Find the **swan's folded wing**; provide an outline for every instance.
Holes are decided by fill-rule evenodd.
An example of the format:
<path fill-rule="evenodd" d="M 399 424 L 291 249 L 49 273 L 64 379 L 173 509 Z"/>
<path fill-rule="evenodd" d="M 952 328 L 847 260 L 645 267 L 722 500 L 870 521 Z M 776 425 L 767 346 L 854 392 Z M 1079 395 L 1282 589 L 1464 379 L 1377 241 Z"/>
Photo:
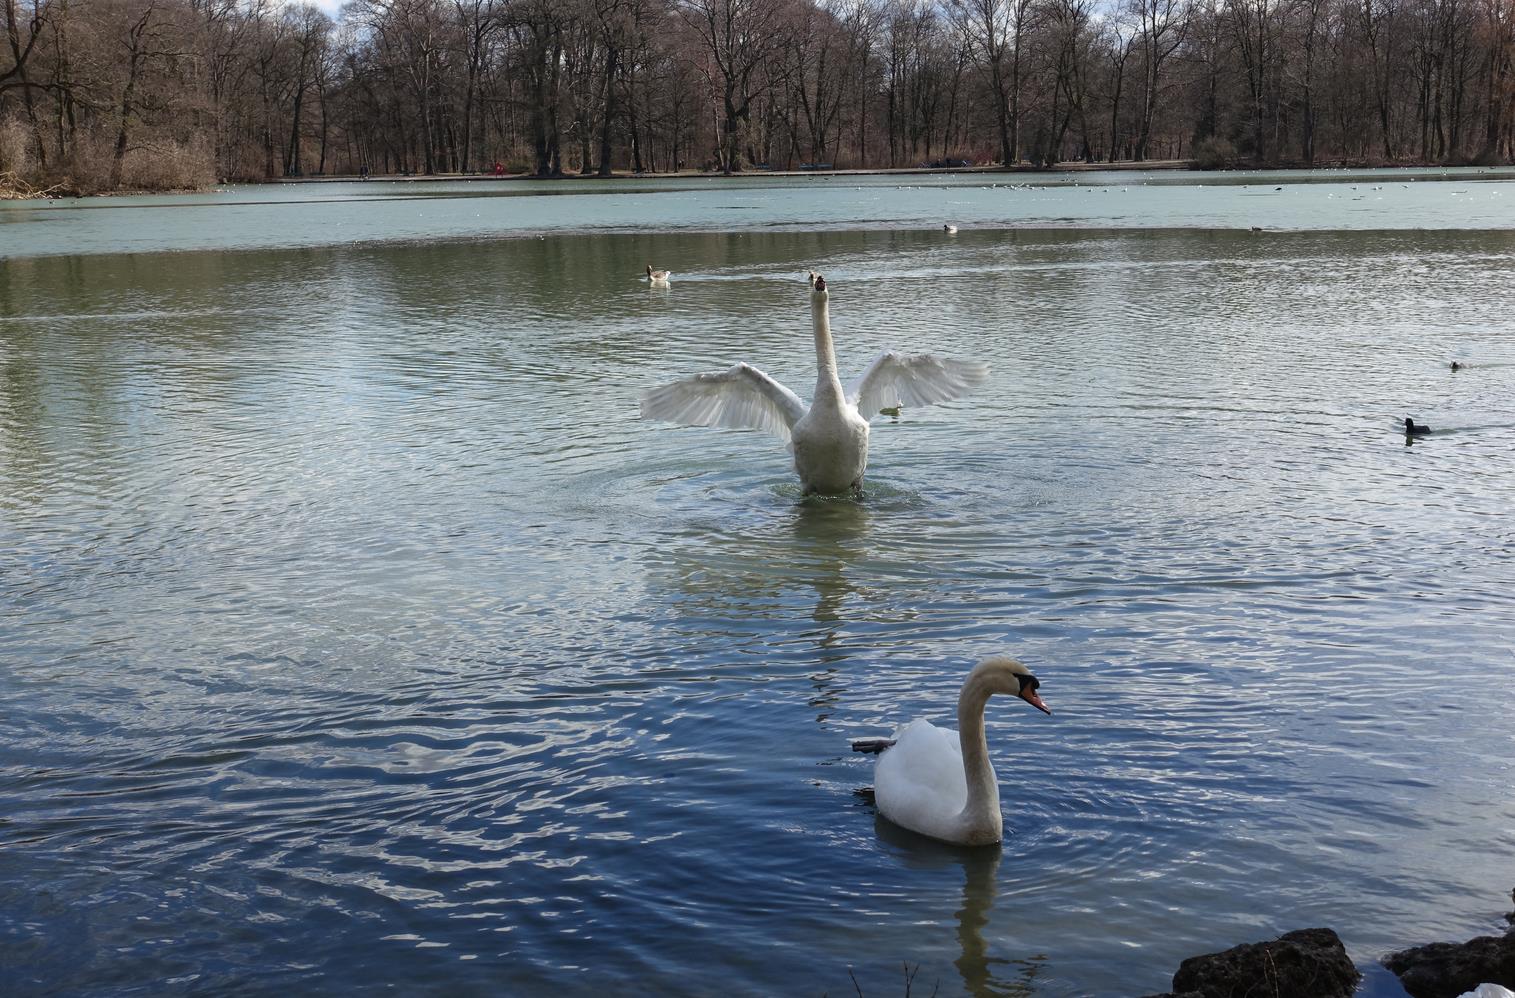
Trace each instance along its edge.
<path fill-rule="evenodd" d="M 960 398 L 985 381 L 988 375 L 988 366 L 982 362 L 965 361 L 928 354 L 907 355 L 887 350 L 877 357 L 865 372 L 848 388 L 847 395 L 865 418 L 872 418 L 884 407 L 929 405 Z"/>
<path fill-rule="evenodd" d="M 966 778 L 959 737 L 955 731 L 934 726 L 924 719 L 918 719 L 894 732 L 895 745 L 880 755 L 874 773 L 876 799 L 886 816 L 897 823 L 919 830 L 929 827 L 940 818 L 957 814 L 967 803 Z"/>
<path fill-rule="evenodd" d="M 788 441 L 794 424 L 806 413 L 805 405 L 794 393 L 758 369 L 742 363 L 722 372 L 705 373 L 655 389 L 644 396 L 641 402 L 641 417 L 682 424 L 763 430 Z"/>

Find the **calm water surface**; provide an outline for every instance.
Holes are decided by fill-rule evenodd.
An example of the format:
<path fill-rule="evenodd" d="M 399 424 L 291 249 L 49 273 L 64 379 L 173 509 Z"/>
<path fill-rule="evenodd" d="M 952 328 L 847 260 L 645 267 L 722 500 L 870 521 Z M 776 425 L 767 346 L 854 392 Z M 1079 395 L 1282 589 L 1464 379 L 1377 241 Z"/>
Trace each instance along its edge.
<path fill-rule="evenodd" d="M 507 993 L 846 994 L 904 994 L 901 960 L 918 967 L 917 993 L 1115 997 L 1164 990 L 1182 957 L 1308 925 L 1333 925 L 1364 969 L 1391 947 L 1493 931 L 1515 881 L 1515 520 L 1515 341 L 1509 321 L 1515 253 L 1515 184 L 1451 179 L 1392 190 L 1477 205 L 1428 225 L 1403 202 L 1360 217 L 1350 199 L 1299 224 L 1254 234 L 1232 200 L 1274 178 L 1245 187 L 1168 184 L 1188 213 L 936 231 L 957 185 L 906 191 L 875 181 L 876 212 L 856 226 L 775 222 L 813 190 L 770 183 L 716 190 L 755 202 L 752 219 L 702 203 L 692 223 L 602 232 L 680 202 L 682 188 L 522 197 L 336 198 L 321 186 L 218 205 L 212 199 L 0 210 L 0 807 L 0 970 L 21 994 Z M 670 378 L 749 360 L 807 395 L 814 378 L 803 271 L 826 273 L 844 372 L 889 346 L 987 359 L 994 374 L 974 398 L 877 422 L 864 500 L 801 503 L 782 444 L 756 434 L 641 423 L 636 397 Z M 863 796 L 872 765 L 846 742 L 922 714 L 950 722 L 959 682 L 976 657 L 1013 651 L 1042 676 L 1050 719 L 1011 701 L 988 709 L 1009 834 L 1003 850 L 951 850 L 884 826 Z M 441 203 L 457 213 L 593 197 L 522 239 L 442 223 L 418 234 L 394 206 Z M 1439 432 L 1408 447 L 1396 425 L 1409 413 Z M 647 262 L 676 271 L 667 291 L 636 279 Z M 1331 193 L 1332 184 L 1291 184 L 1278 198 Z M 1364 993 L 1398 993 L 1376 973 Z"/>

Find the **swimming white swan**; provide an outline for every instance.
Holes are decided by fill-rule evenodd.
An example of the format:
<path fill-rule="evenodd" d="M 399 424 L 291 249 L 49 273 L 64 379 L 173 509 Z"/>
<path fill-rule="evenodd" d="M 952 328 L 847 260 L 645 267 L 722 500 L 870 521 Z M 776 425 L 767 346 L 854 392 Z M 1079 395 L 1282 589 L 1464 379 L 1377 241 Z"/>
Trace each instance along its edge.
<path fill-rule="evenodd" d="M 683 424 L 766 430 L 789 442 L 805 494 L 838 494 L 860 491 L 868 453 L 869 419 L 882 408 L 939 403 L 957 398 L 987 378 L 988 365 L 925 354 L 905 355 L 885 350 L 845 392 L 839 379 L 829 320 L 827 284 L 821 276 L 811 272 L 811 310 L 818 374 L 814 397 L 809 408 L 793 392 L 759 370 L 742 362 L 725 371 L 701 374 L 652 390 L 641 400 L 641 417 Z"/>
<path fill-rule="evenodd" d="M 988 845 L 1002 840 L 1002 820 L 996 776 L 989 758 L 984 726 L 984 710 L 990 696 L 996 693 L 1015 695 L 1045 713 L 1051 713 L 1037 693 L 1039 682 L 1022 663 L 1003 656 L 985 659 L 971 671 L 962 688 L 958 703 L 959 732 L 938 728 L 920 718 L 897 730 L 891 739 L 857 739 L 852 742 L 855 751 L 882 752 L 875 768 L 875 799 L 879 812 L 896 824 L 929 837 L 963 845 Z"/>
<path fill-rule="evenodd" d="M 654 285 L 667 285 L 671 276 L 671 271 L 665 270 L 654 270 L 649 264 L 646 268 L 646 276 L 650 283 Z"/>

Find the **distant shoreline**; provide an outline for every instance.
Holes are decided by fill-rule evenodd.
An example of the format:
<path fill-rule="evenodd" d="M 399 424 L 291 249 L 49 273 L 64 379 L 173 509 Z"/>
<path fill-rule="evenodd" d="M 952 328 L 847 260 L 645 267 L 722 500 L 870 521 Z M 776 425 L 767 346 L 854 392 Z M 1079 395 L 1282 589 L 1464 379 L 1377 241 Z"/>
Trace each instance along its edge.
<path fill-rule="evenodd" d="M 1006 168 L 995 165 L 960 167 L 920 167 L 780 170 L 750 169 L 728 174 L 718 171 L 700 171 L 696 170 L 645 172 L 616 171 L 607 176 L 574 172 L 543 177 L 533 173 L 454 172 L 370 174 L 366 179 L 357 173 L 311 174 L 252 181 L 224 181 L 202 188 L 127 189 L 82 193 L 66 187 L 52 187 L 11 189 L 0 185 L 0 200 L 57 200 L 87 197 L 154 195 L 210 191 L 229 185 L 249 186 L 387 181 L 429 182 L 540 181 L 710 179 L 770 177 L 860 176 L 879 175 L 1038 175 L 1125 170 L 1171 171 L 1191 169 L 1193 160 L 1153 160 L 1090 164 L 1077 161 L 1062 163 L 1050 168 L 1026 166 Z"/>
<path fill-rule="evenodd" d="M 1272 166 L 1241 165 L 1222 168 L 1198 168 L 1192 160 L 1172 159 L 1102 163 L 1066 162 L 1049 168 L 1023 165 L 1007 169 L 996 165 L 960 167 L 921 167 L 776 170 L 750 169 L 729 174 L 717 171 L 633 172 L 617 171 L 604 177 L 597 174 L 567 173 L 545 177 L 529 173 L 495 173 L 489 172 L 414 174 L 410 173 L 371 174 L 366 178 L 354 173 L 293 176 L 254 181 L 225 181 L 203 188 L 128 189 L 84 194 L 67 189 L 49 188 L 16 191 L 0 188 L 0 200 L 19 201 L 203 193 L 234 185 L 248 187 L 335 183 L 390 182 L 438 183 L 442 182 L 599 181 L 635 181 L 695 179 L 726 179 L 888 176 L 916 176 L 1041 177 L 1111 172 L 1190 172 L 1210 177 L 1229 173 L 1286 171 L 1323 175 L 1384 170 L 1477 170 L 1500 179 L 1515 179 L 1515 165 L 1483 166 L 1418 163 L 1379 164 L 1371 162 L 1346 162 L 1306 167 L 1295 163 Z"/>
<path fill-rule="evenodd" d="M 728 174 L 718 171 L 640 172 L 615 171 L 609 176 L 573 172 L 544 177 L 531 173 L 513 173 L 497 174 L 486 172 L 421 174 L 411 173 L 372 174 L 366 179 L 385 181 L 511 181 L 528 180 L 553 181 L 610 180 L 719 179 L 747 179 L 765 177 L 861 176 L 878 175 L 1032 175 L 1130 170 L 1185 170 L 1191 168 L 1191 160 L 1154 160 L 1088 164 L 1081 162 L 1063 163 L 1051 168 L 1020 166 L 1007 169 L 996 165 L 940 168 L 920 167 L 769 170 L 765 169 L 748 169 Z M 282 177 L 255 183 L 286 184 L 336 182 L 361 182 L 363 178 L 356 174 L 331 174 Z"/>
<path fill-rule="evenodd" d="M 690 179 L 748 179 L 766 177 L 801 178 L 823 176 L 923 176 L 959 175 L 982 176 L 1040 176 L 1108 172 L 1165 172 L 1186 171 L 1207 175 L 1247 172 L 1294 171 L 1319 174 L 1380 170 L 1478 169 L 1497 175 L 1515 175 L 1515 165 L 1488 166 L 1411 163 L 1339 162 L 1308 167 L 1297 163 L 1268 166 L 1241 164 L 1231 167 L 1199 168 L 1189 159 L 1087 163 L 1072 160 L 1052 167 L 1017 166 L 1009 168 L 994 165 L 959 167 L 834 168 L 785 170 L 749 169 L 730 174 L 714 171 L 641 172 L 617 171 L 608 176 L 575 172 L 543 177 L 530 173 L 508 173 L 497 175 L 489 172 L 412 174 L 371 174 L 367 180 L 436 182 L 447 181 L 624 181 Z M 248 184 L 292 184 L 362 182 L 363 178 L 356 174 L 334 174 L 275 178 Z"/>

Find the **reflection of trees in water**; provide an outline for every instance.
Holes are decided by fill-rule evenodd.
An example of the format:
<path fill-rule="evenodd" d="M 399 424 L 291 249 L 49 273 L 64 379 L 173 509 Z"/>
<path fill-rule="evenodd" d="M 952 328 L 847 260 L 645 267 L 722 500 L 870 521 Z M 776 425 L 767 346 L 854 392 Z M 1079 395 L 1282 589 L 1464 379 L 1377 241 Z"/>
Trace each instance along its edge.
<path fill-rule="evenodd" d="M 962 867 L 964 880 L 961 906 L 956 911 L 957 937 L 960 953 L 954 964 L 963 982 L 965 992 L 974 996 L 1000 996 L 1004 998 L 1024 998 L 1035 994 L 1035 980 L 1042 970 L 1046 957 L 1040 954 L 1012 959 L 992 956 L 989 929 L 990 914 L 998 891 L 997 873 L 1003 853 L 1001 847 L 969 848 L 953 846 L 905 830 L 878 815 L 875 829 L 881 840 L 893 846 L 908 868 L 935 871 L 946 870 L 953 866 Z"/>

